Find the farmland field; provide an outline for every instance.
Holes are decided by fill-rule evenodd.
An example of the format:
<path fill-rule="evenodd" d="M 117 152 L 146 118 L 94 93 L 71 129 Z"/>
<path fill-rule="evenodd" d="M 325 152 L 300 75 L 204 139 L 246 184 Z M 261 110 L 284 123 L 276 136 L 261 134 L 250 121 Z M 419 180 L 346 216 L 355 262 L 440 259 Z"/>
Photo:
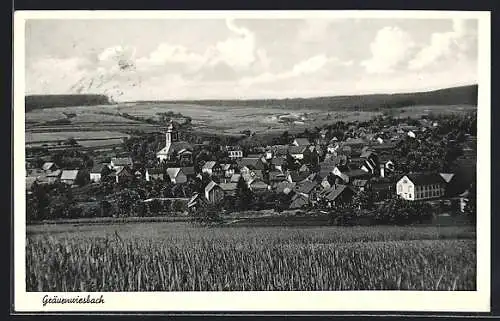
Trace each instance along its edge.
<path fill-rule="evenodd" d="M 414 227 L 288 227 L 254 227 L 198 228 L 182 222 L 173 223 L 172 222 L 81 225 L 66 224 L 56 225 L 27 225 L 26 270 L 27 291 L 178 291 L 325 290 L 476 290 L 476 244 L 474 227 L 457 227 L 418 226 Z"/>

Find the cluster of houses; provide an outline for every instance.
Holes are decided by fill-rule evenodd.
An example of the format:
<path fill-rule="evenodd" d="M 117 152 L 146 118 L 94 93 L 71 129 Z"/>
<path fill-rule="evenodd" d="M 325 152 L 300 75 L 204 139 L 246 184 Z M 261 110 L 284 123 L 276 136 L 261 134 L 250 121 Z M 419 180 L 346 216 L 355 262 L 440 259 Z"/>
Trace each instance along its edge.
<path fill-rule="evenodd" d="M 406 135 L 415 138 L 429 127 L 438 126 L 434 122 L 421 127 L 410 126 L 404 124 L 387 128 L 377 134 L 365 133 L 359 128 L 360 136 L 340 141 L 335 137 L 327 139 L 327 130 L 320 131 L 320 137 L 313 142 L 306 138 L 296 138 L 290 145 L 275 145 L 256 149 L 254 154 L 245 155 L 239 146 L 221 146 L 229 161 L 222 163 L 216 160 L 206 161 L 197 172 L 192 165 L 193 148 L 188 142 L 180 141 L 172 125 L 167 128 L 164 147 L 156 155 L 159 164 L 188 164 L 192 166 L 176 166 L 144 168 L 135 166 L 131 158 L 112 158 L 110 163 L 96 164 L 88 173 L 90 181 L 98 183 L 106 176 L 117 183 L 129 180 L 141 179 L 148 181 L 169 181 L 173 184 L 185 184 L 192 178 L 210 177 L 203 194 L 194 193 L 188 204 L 189 208 L 196 209 L 200 202 L 218 203 L 228 196 L 235 196 L 241 178 L 253 194 L 280 193 L 291 196 L 290 209 L 294 209 L 319 204 L 329 207 L 350 201 L 355 194 L 364 191 L 373 191 L 380 200 L 395 194 L 409 201 L 436 199 L 447 195 L 448 187 L 456 181 L 454 173 L 409 173 L 401 178 L 394 175 L 396 164 L 391 155 L 399 139 Z M 73 185 L 81 171 L 60 169 L 53 163 L 49 162 L 42 166 L 42 180 L 49 183 L 58 181 Z"/>

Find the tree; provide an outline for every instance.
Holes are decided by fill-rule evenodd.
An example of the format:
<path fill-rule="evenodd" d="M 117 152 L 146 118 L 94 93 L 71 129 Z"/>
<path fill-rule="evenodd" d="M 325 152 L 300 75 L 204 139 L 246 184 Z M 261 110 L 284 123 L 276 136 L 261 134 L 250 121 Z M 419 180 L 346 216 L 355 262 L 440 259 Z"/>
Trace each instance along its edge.
<path fill-rule="evenodd" d="M 235 199 L 236 199 L 235 204 L 236 209 L 239 210 L 248 210 L 252 202 L 252 193 L 248 187 L 247 184 L 243 178 L 241 176 L 237 184 L 236 194 Z"/>
<path fill-rule="evenodd" d="M 464 213 L 471 223 L 475 224 L 476 223 L 477 213 L 477 202 L 476 185 L 475 180 L 474 180 L 470 187 L 469 191 L 468 200 L 467 198 L 466 204 L 464 208 Z"/>

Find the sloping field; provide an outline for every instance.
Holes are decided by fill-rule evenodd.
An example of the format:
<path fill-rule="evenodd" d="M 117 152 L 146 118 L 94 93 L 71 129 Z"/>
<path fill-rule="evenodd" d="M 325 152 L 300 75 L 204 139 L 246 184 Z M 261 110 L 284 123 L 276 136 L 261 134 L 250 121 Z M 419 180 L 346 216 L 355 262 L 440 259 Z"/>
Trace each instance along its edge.
<path fill-rule="evenodd" d="M 27 132 L 25 138 L 26 143 L 47 142 L 54 142 L 64 140 L 71 138 L 78 140 L 101 140 L 116 139 L 120 139 L 124 137 L 129 137 L 129 135 L 118 132 L 108 131 L 62 131 L 60 132 L 43 132 L 39 133 Z"/>

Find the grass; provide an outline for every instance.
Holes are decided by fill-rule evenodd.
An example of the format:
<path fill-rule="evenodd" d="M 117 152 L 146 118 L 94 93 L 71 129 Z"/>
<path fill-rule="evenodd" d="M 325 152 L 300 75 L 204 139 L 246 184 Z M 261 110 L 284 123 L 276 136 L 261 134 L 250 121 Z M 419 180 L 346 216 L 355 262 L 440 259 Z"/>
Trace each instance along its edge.
<path fill-rule="evenodd" d="M 56 225 L 44 226 L 29 226 L 26 250 L 27 268 L 27 291 L 187 291 L 314 290 L 474 290 L 476 273 L 475 234 L 472 227 L 372 227 L 256 228 L 196 228 L 183 223 L 138 223 L 134 224 L 107 224 L 91 226 Z"/>

